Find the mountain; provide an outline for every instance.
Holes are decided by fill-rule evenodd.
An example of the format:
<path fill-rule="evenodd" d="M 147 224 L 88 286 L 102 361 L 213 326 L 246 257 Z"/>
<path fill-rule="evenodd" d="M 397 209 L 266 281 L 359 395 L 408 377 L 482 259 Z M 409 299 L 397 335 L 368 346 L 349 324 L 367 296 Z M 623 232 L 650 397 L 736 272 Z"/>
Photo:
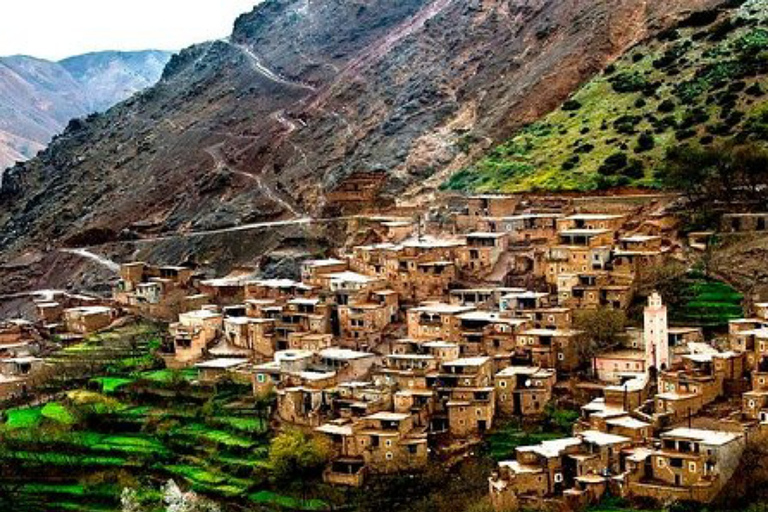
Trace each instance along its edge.
<path fill-rule="evenodd" d="M 658 187 L 667 150 L 685 143 L 719 147 L 729 143 L 768 145 L 768 2 L 758 0 L 725 10 L 714 10 L 690 16 L 675 27 L 632 48 L 603 72 L 578 90 L 559 109 L 522 130 L 506 142 L 496 147 L 484 158 L 456 174 L 446 183 L 445 188 L 460 190 L 520 191 L 533 189 L 582 191 L 621 186 Z"/>
<path fill-rule="evenodd" d="M 322 213 L 325 193 L 356 171 L 387 171 L 386 191 L 393 196 L 412 197 L 439 186 L 445 178 L 518 129 L 555 109 L 577 88 L 633 46 L 699 10 L 722 4 L 716 0 L 588 0 L 268 0 L 236 20 L 231 38 L 190 47 L 172 58 L 157 85 L 102 114 L 74 123 L 39 156 L 8 171 L 0 190 L 0 248 L 5 258 L 37 250 L 43 262 L 55 247 L 110 242 L 128 233 L 149 229 L 165 234 L 220 228 L 307 212 Z"/>
<path fill-rule="evenodd" d="M 62 131 L 70 119 L 106 109 L 157 82 L 165 65 L 170 57 L 170 53 L 159 51 L 142 51 L 138 52 L 100 52 L 78 56 L 55 62 L 24 56 L 0 57 L 0 170 L 16 162 L 30 158 L 45 147 L 53 135 Z"/>

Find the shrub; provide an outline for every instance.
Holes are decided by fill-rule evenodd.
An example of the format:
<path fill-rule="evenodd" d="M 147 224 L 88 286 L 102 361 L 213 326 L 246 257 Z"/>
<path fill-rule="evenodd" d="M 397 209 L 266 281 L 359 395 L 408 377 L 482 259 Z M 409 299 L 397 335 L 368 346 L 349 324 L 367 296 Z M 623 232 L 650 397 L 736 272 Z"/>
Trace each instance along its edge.
<path fill-rule="evenodd" d="M 614 123 L 614 127 L 617 132 L 624 134 L 631 134 L 635 133 L 638 123 L 640 123 L 641 119 L 639 116 L 627 115 L 623 115 L 617 119 Z"/>
<path fill-rule="evenodd" d="M 579 101 L 574 99 L 570 99 L 565 102 L 562 106 L 562 110 L 567 111 L 575 111 L 580 109 L 582 105 Z"/>
<path fill-rule="evenodd" d="M 627 71 L 616 75 L 609 80 L 615 92 L 621 93 L 638 92 L 643 90 L 648 86 L 648 82 L 646 78 L 638 72 L 632 71 Z"/>
<path fill-rule="evenodd" d="M 615 174 L 622 169 L 626 167 L 628 163 L 628 159 L 626 154 L 622 152 L 617 152 L 607 157 L 603 163 L 598 169 L 599 173 L 606 176 Z"/>
<path fill-rule="evenodd" d="M 655 140 L 653 136 L 648 132 L 644 132 L 639 135 L 635 151 L 639 153 L 651 150 L 655 147 Z"/>
<path fill-rule="evenodd" d="M 674 101 L 670 99 L 666 99 L 660 103 L 658 107 L 658 111 L 664 113 L 670 113 L 674 111 L 676 107 L 676 105 Z"/>
<path fill-rule="evenodd" d="M 637 159 L 632 159 L 627 166 L 620 172 L 624 176 L 631 179 L 639 179 L 643 178 L 645 173 L 644 168 L 643 162 Z"/>

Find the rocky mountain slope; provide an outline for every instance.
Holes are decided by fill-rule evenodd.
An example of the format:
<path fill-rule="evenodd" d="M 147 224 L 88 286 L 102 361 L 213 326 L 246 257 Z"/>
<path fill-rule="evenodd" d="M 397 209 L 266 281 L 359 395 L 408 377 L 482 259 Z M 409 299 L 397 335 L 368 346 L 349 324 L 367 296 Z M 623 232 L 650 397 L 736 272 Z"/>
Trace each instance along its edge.
<path fill-rule="evenodd" d="M 134 52 L 100 52 L 78 56 L 55 62 L 23 56 L 0 57 L 0 169 L 4 169 L 16 162 L 28 159 L 44 148 L 54 134 L 61 132 L 70 119 L 106 109 L 157 82 L 170 56 L 169 52 L 155 51 Z"/>
<path fill-rule="evenodd" d="M 556 111 L 527 127 L 511 139 L 495 148 L 482 160 L 453 176 L 446 187 L 459 190 L 589 190 L 626 185 L 656 187 L 663 168 L 666 150 L 681 144 L 698 144 L 709 146 L 730 142 L 768 144 L 768 1 L 752 0 L 724 11 L 714 10 L 692 16 L 659 36 L 634 47 L 597 77 L 586 84 Z"/>
<path fill-rule="evenodd" d="M 34 250 L 43 255 L 56 246 L 94 244 L 143 233 L 174 234 L 323 211 L 323 193 L 354 171 L 385 170 L 388 174 L 387 190 L 394 195 L 419 194 L 440 184 L 445 176 L 471 162 L 477 155 L 515 130 L 556 108 L 572 91 L 636 43 L 667 28 L 694 11 L 719 4 L 718 0 L 590 0 L 269 0 L 237 20 L 231 38 L 190 47 L 172 59 L 158 85 L 101 115 L 74 124 L 37 158 L 10 170 L 0 190 L 0 247 L 6 258 Z"/>

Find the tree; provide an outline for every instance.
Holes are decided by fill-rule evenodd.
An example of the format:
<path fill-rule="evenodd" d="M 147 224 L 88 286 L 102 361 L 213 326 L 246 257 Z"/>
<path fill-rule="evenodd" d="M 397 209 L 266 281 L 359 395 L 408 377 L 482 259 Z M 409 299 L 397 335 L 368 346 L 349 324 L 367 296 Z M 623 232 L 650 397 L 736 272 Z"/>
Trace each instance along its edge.
<path fill-rule="evenodd" d="M 620 342 L 625 333 L 626 321 L 626 316 L 623 311 L 607 308 L 601 308 L 594 310 L 579 311 L 575 314 L 574 321 L 576 328 L 584 332 L 585 340 L 582 346 L 581 355 L 583 359 L 591 359 L 595 354 Z"/>
<path fill-rule="evenodd" d="M 266 428 L 273 405 L 276 399 L 276 393 L 273 388 L 269 390 L 259 393 L 255 397 L 254 406 L 257 416 L 261 421 L 263 426 Z"/>
<path fill-rule="evenodd" d="M 304 480 L 317 476 L 329 460 L 331 451 L 328 444 L 299 430 L 292 429 L 284 432 L 272 439 L 269 450 L 269 460 L 275 476 L 278 480 Z"/>

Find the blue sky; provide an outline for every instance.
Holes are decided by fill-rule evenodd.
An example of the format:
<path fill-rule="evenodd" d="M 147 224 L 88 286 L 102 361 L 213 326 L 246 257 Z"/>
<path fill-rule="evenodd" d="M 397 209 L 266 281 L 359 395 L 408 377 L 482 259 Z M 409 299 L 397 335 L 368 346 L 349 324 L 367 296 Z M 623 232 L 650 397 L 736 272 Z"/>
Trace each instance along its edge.
<path fill-rule="evenodd" d="M 54 60 L 93 51 L 153 49 L 178 50 L 192 44 L 229 35 L 235 18 L 240 14 L 251 10 L 261 0 L 2 0 L 0 7 L 0 56 L 22 54 Z"/>

